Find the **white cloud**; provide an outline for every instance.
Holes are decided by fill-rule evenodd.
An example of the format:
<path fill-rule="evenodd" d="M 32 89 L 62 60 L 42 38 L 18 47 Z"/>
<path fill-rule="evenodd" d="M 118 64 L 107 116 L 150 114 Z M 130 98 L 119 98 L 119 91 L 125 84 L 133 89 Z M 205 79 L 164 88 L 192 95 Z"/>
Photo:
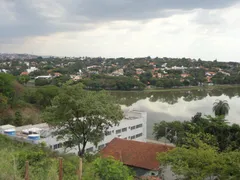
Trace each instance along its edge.
<path fill-rule="evenodd" d="M 43 3 L 38 4 L 41 10 L 38 14 L 45 14 L 44 18 L 48 17 L 48 21 L 44 27 L 44 23 L 41 31 L 32 36 L 26 37 L 21 39 L 17 38 L 11 38 L 4 39 L 5 43 L 3 45 L 0 38 L 0 52 L 32 53 L 42 55 L 79 56 L 94 56 L 115 57 L 119 56 L 134 57 L 138 56 L 181 57 L 185 57 L 200 58 L 208 60 L 212 60 L 216 59 L 224 61 L 234 60 L 236 61 L 240 60 L 240 56 L 238 52 L 238 48 L 240 44 L 240 37 L 239 33 L 240 25 L 240 8 L 239 4 L 221 9 L 201 9 L 197 4 L 195 9 L 184 9 L 172 12 L 167 17 L 157 17 L 146 20 L 143 18 L 133 19 L 129 18 L 117 20 L 90 21 L 81 26 L 81 22 L 87 21 L 91 16 L 87 18 L 83 16 L 72 16 L 72 21 L 67 10 L 58 4 L 57 8 L 54 9 L 52 3 L 47 4 Z M 75 23 L 79 20 L 79 26 Z M 63 24 L 68 27 L 63 28 Z M 59 27 L 59 31 L 57 31 L 56 27 Z M 54 24 L 59 26 L 53 27 Z M 41 28 L 40 24 L 37 28 Z M 83 29 L 79 28 L 80 25 Z M 57 24 L 61 22 L 61 25 Z M 44 28 L 47 28 L 45 32 Z M 15 42 L 16 39 L 19 41 Z"/>

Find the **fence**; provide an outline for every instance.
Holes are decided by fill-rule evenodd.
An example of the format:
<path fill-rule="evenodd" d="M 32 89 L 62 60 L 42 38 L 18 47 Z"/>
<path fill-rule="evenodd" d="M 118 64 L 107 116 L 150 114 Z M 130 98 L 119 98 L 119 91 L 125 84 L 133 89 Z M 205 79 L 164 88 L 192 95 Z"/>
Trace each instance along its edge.
<path fill-rule="evenodd" d="M 61 156 L 59 159 L 59 172 L 58 177 L 59 175 L 59 180 L 63 180 L 63 159 Z M 79 158 L 79 162 L 78 171 L 77 169 L 78 180 L 82 180 L 82 158 Z M 26 161 L 25 164 L 25 180 L 30 180 L 29 177 L 29 161 Z"/>

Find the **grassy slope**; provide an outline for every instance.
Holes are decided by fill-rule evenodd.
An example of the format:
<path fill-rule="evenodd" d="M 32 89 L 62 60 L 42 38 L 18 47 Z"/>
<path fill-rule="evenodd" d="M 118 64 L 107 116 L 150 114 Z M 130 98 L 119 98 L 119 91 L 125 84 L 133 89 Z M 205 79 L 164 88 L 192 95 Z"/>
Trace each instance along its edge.
<path fill-rule="evenodd" d="M 38 146 L 14 141 L 5 136 L 0 134 L 0 179 L 9 180 L 13 179 L 18 180 L 24 179 L 24 165 L 26 160 L 30 161 L 29 162 L 30 178 L 32 180 L 41 180 L 39 179 L 53 180 L 58 179 L 58 157 L 63 156 L 64 179 L 76 179 L 76 171 L 78 163 L 78 157 L 71 155 L 60 155 L 45 148 Z"/>

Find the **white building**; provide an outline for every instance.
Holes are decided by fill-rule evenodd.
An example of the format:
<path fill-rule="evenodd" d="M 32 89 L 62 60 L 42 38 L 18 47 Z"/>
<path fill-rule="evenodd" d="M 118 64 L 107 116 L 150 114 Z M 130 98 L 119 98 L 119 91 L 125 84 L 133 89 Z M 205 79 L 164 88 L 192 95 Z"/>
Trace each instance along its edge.
<path fill-rule="evenodd" d="M 31 67 L 25 71 L 29 72 L 27 73 L 30 73 L 34 71 L 37 71 L 39 69 L 35 67 Z"/>
<path fill-rule="evenodd" d="M 51 79 L 53 77 L 51 75 L 47 75 L 45 76 L 38 76 L 34 78 L 36 79 Z"/>
<path fill-rule="evenodd" d="M 147 141 L 147 113 L 133 110 L 129 112 L 125 113 L 125 118 L 120 121 L 119 125 L 115 126 L 109 128 L 104 137 L 102 141 L 96 146 L 90 143 L 87 143 L 86 148 L 86 152 L 95 152 L 101 149 L 106 146 L 106 144 L 116 137 L 121 138 L 140 141 L 145 142 Z M 42 124 L 32 125 L 18 127 L 14 128 L 12 125 L 8 127 L 12 129 L 16 129 L 15 136 L 10 136 L 17 140 L 26 141 L 32 143 L 39 144 L 37 143 L 45 142 L 47 146 L 54 150 L 62 152 L 73 153 L 78 153 L 78 148 L 76 147 L 69 149 L 65 150 L 63 147 L 64 140 L 57 140 L 56 136 L 53 136 L 52 133 L 55 130 L 51 128 L 45 123 Z M 8 132 L 5 126 L 2 128 L 6 131 L 5 135 Z M 1 125 L 0 128 L 1 130 Z"/>

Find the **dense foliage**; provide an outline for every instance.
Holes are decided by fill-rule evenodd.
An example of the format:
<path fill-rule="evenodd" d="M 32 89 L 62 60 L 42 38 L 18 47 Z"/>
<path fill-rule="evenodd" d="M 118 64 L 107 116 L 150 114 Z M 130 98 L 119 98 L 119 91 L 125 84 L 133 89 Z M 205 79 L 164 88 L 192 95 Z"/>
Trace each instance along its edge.
<path fill-rule="evenodd" d="M 0 134 L 0 179 L 7 180 L 15 179 L 16 180 L 20 180 L 24 179 L 25 166 L 25 162 L 29 160 L 29 178 L 32 180 L 58 180 L 58 158 L 61 157 L 63 158 L 63 180 L 73 180 L 77 179 L 77 172 L 79 163 L 79 159 L 77 156 L 69 154 L 69 155 L 60 154 L 51 151 L 46 148 L 43 144 L 38 146 L 14 141 Z M 110 158 L 103 159 L 99 157 L 95 156 L 90 156 L 93 158 L 87 158 L 83 159 L 83 173 L 82 180 L 123 180 L 132 180 L 133 178 L 132 174 L 126 166 L 121 163 Z"/>
<path fill-rule="evenodd" d="M 190 180 L 202 180 L 207 179 L 211 180 L 220 179 L 227 179 L 238 180 L 240 177 L 240 151 L 218 152 L 218 149 L 201 141 L 197 136 L 192 136 L 187 140 L 192 142 L 194 137 L 194 142 L 196 146 L 186 146 L 178 147 L 166 153 L 158 153 L 158 159 L 163 167 L 166 165 L 170 165 L 173 172 L 179 176 L 179 179 Z"/>
<path fill-rule="evenodd" d="M 201 112 L 192 117 L 191 121 L 186 121 L 182 122 L 178 121 L 169 122 L 163 121 L 154 125 L 154 134 L 156 139 L 164 138 L 172 143 L 176 144 L 176 148 L 166 153 L 159 153 L 158 158 L 164 171 L 164 166 L 171 166 L 172 171 L 182 179 L 200 179 L 198 180 L 207 179 L 231 179 L 236 180 L 240 178 L 240 170 L 239 172 L 240 164 L 240 126 L 236 124 L 229 125 L 225 117 L 224 109 L 227 108 L 228 113 L 229 107 L 226 101 L 217 101 L 214 105 L 213 110 L 217 111 L 216 117 L 208 116 L 202 117 Z"/>
<path fill-rule="evenodd" d="M 84 88 L 94 90 L 100 90 L 104 89 L 109 90 L 143 90 L 145 87 L 146 86 L 142 83 L 133 78 L 129 77 L 125 77 L 123 76 L 119 77 L 109 76 L 94 75 L 90 77 L 92 78 L 88 78 L 81 81 L 86 87 Z"/>
<path fill-rule="evenodd" d="M 78 146 L 79 156 L 83 156 L 85 152 L 85 149 L 87 142 L 92 142 L 90 143 L 96 144 L 102 140 L 105 131 L 110 127 L 117 124 L 123 118 L 123 114 L 119 105 L 117 105 L 115 100 L 107 93 L 103 91 L 99 92 L 89 91 L 83 90 L 81 84 L 71 86 L 66 86 L 61 90 L 60 94 L 55 97 L 52 102 L 52 106 L 47 107 L 44 116 L 45 121 L 54 126 L 59 128 L 56 132 L 59 138 L 65 139 L 67 138 L 66 146 L 72 148 L 70 147 Z"/>
<path fill-rule="evenodd" d="M 154 125 L 154 133 L 156 140 L 162 137 L 166 137 L 169 141 L 178 145 L 179 146 L 185 145 L 186 143 L 185 139 L 188 133 L 196 134 L 201 135 L 199 138 L 204 141 L 206 140 L 205 134 L 209 134 L 213 136 L 212 140 L 204 142 L 210 145 L 215 144 L 219 151 L 232 150 L 239 150 L 240 144 L 240 125 L 236 124 L 229 125 L 223 116 L 217 117 L 205 116 L 207 117 L 202 117 L 199 113 L 193 117 L 191 121 L 186 121 L 182 122 L 178 121 L 169 122 L 163 121 L 159 123 Z"/>

